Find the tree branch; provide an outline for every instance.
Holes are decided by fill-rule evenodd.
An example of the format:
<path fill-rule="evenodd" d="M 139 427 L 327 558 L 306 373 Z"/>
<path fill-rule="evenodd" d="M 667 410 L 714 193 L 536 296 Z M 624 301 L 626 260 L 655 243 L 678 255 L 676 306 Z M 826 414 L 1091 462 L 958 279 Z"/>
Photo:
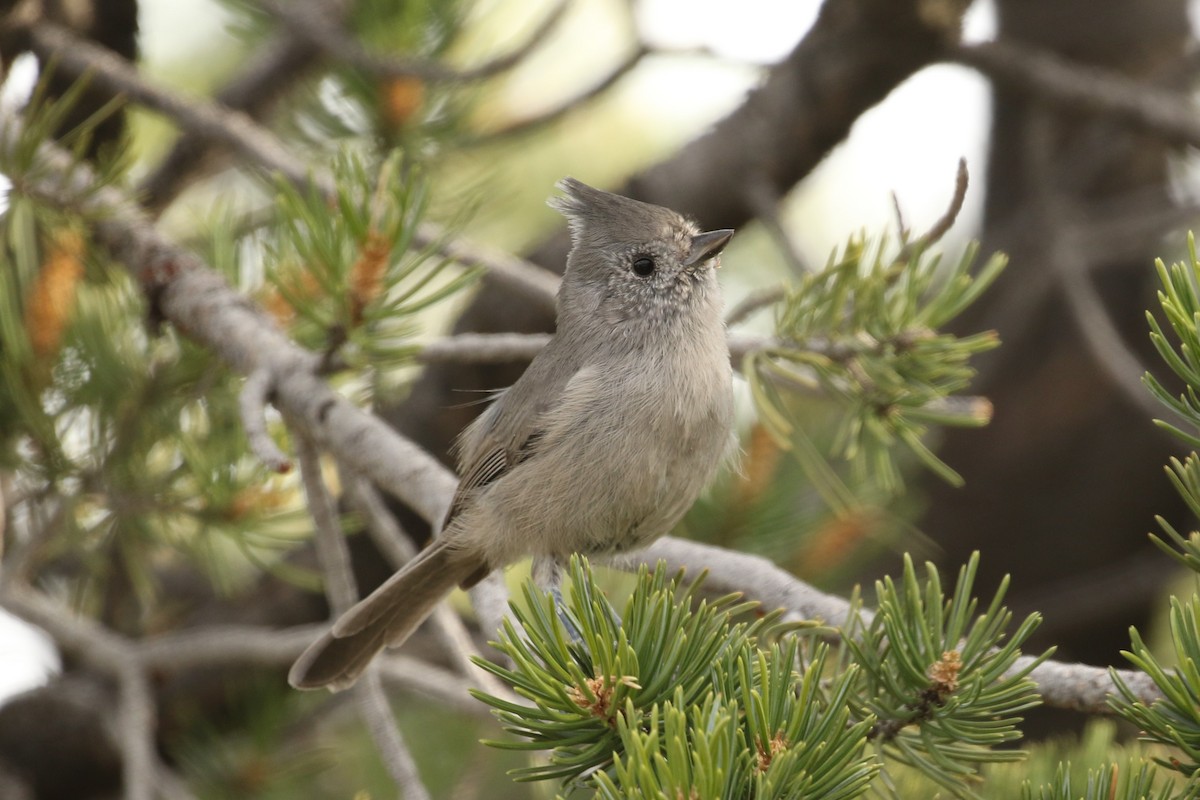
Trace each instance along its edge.
<path fill-rule="evenodd" d="M 314 524 L 316 548 L 324 577 L 326 595 L 335 618 L 350 609 L 358 598 L 349 552 L 345 544 L 334 501 L 323 478 L 319 455 L 312 441 L 299 431 L 295 438 L 301 476 Z M 356 702 L 367 729 L 387 769 L 404 796 L 413 800 L 428 800 L 429 794 L 418 774 L 415 763 L 401 735 L 380 682 L 377 665 L 371 664 L 364 673 L 353 689 Z"/>
<path fill-rule="evenodd" d="M 334 60 L 376 77 L 386 79 L 413 78 L 430 82 L 470 82 L 489 78 L 516 67 L 549 36 L 564 16 L 570 4 L 568 0 L 559 0 L 538 25 L 526 35 L 525 40 L 511 51 L 472 67 L 456 68 L 430 61 L 379 56 L 366 52 L 355 39 L 347 35 L 339 20 L 333 19 L 318 6 L 272 1 L 263 4 L 297 38 L 307 42 Z"/>
<path fill-rule="evenodd" d="M 122 755 L 122 778 L 126 800 L 154 800 L 159 766 L 155 742 L 157 719 L 144 666 L 139 662 L 135 644 L 89 620 L 83 619 L 33 589 L 8 580 L 0 582 L 0 604 L 16 615 L 48 632 L 59 646 L 116 679 L 118 687 L 117 741 Z"/>
<path fill-rule="evenodd" d="M 946 60 L 975 68 L 994 80 L 1018 88 L 1059 105 L 1118 119 L 1175 143 L 1200 147 L 1200 116 L 1195 111 L 1193 102 L 1185 95 L 1135 80 L 1121 73 L 1071 61 L 1033 47 L 1012 42 L 996 42 L 954 47 L 948 51 Z"/>
<path fill-rule="evenodd" d="M 48 23 L 38 23 L 30 32 L 38 49 L 57 59 L 58 68 L 69 74 L 89 75 L 94 85 L 102 86 L 116 96 L 124 96 L 170 117 L 190 132 L 225 145 L 253 166 L 267 173 L 276 173 L 292 185 L 305 190 L 311 186 L 328 199 L 337 196 L 332 173 L 298 159 L 275 134 L 259 125 L 247 114 L 225 108 L 198 97 L 187 97 L 149 82 L 130 64 L 112 52 L 81 38 L 64 28 Z M 557 276 L 511 255 L 497 253 L 477 244 L 451 236 L 440 225 L 424 221 L 414 237 L 414 247 L 432 247 L 440 254 L 465 266 L 482 266 L 496 279 L 544 308 L 552 309 L 558 282 Z"/>
<path fill-rule="evenodd" d="M 309 73 L 319 60 L 319 51 L 309 42 L 293 36 L 283 35 L 272 38 L 258 47 L 240 73 L 215 95 L 216 104 L 231 110 L 244 112 L 252 119 L 261 120 L 269 113 L 279 98 Z M 142 182 L 137 193 L 149 210 L 156 214 L 166 208 L 207 166 L 216 162 L 222 142 L 185 127 L 168 154 Z M 344 0 L 332 0 L 338 11 L 344 14 L 347 4 Z"/>
<path fill-rule="evenodd" d="M 786 618 L 794 620 L 817 619 L 837 628 L 846 624 L 850 610 L 849 601 L 823 593 L 804 583 L 765 558 L 672 537 L 664 537 L 638 556 L 638 561 L 652 564 L 661 559 L 673 570 L 683 568 L 694 574 L 706 569 L 709 576 L 706 583 L 721 592 L 741 592 L 749 599 L 757 601 L 766 609 L 786 608 Z M 1046 705 L 1096 714 L 1111 714 L 1106 698 L 1117 690 L 1106 667 L 1046 661 L 1034 668 L 1029 677 L 1036 683 Z M 1162 696 L 1148 674 L 1139 671 L 1121 670 L 1117 672 L 1143 702 L 1150 703 Z M 1016 672 L 1028 667 L 1035 657 L 1023 655 L 1011 669 Z M 864 609 L 863 614 L 869 620 L 870 612 Z"/>
<path fill-rule="evenodd" d="M 591 85 L 572 97 L 562 101 L 552 108 L 532 116 L 519 119 L 493 131 L 485 131 L 466 143 L 473 146 L 489 144 L 527 134 L 546 127 L 561 119 L 579 107 L 605 93 L 636 68 L 652 51 L 647 45 L 639 44 L 607 73 Z"/>

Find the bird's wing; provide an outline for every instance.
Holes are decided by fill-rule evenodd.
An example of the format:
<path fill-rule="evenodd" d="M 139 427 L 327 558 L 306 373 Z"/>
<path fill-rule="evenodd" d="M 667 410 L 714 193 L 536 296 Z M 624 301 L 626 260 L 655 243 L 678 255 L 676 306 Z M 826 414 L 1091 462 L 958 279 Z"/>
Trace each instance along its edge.
<path fill-rule="evenodd" d="M 527 385 L 540 386 L 539 397 L 526 390 L 520 381 L 502 395 L 464 434 L 461 444 L 462 456 L 460 481 L 443 524 L 443 531 L 466 506 L 477 492 L 535 454 L 538 445 L 545 433 L 545 424 L 564 402 L 571 403 L 572 387 L 587 381 L 593 370 L 585 368 L 565 375 L 559 380 L 551 383 L 528 381 Z"/>

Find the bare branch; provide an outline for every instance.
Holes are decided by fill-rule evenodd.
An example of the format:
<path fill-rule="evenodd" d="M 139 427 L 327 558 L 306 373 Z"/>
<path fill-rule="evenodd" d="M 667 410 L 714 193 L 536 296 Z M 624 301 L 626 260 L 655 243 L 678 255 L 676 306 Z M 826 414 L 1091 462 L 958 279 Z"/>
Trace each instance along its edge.
<path fill-rule="evenodd" d="M 534 263 L 503 252 L 499 252 L 462 238 L 448 237 L 444 229 L 431 223 L 422 223 L 414 239 L 418 246 L 433 246 L 438 253 L 455 262 L 468 267 L 481 267 L 487 270 L 490 277 L 514 289 L 540 306 L 550 311 L 555 311 L 555 299 L 561 279 L 558 275 Z"/>
<path fill-rule="evenodd" d="M 560 0 L 522 43 L 509 52 L 472 67 L 456 68 L 426 60 L 390 58 L 367 53 L 357 40 L 348 35 L 339 22 L 319 7 L 291 2 L 267 2 L 263 4 L 295 37 L 308 42 L 333 59 L 376 77 L 385 79 L 412 78 L 432 82 L 469 82 L 493 77 L 518 65 L 547 38 L 564 16 L 569 6 L 569 0 Z"/>
<path fill-rule="evenodd" d="M 933 225 L 930 229 L 902 249 L 896 260 L 903 262 L 910 260 L 914 250 L 918 248 L 924 249 L 940 241 L 952 227 L 961 211 L 964 203 L 969 183 L 969 175 L 965 158 L 959 158 L 956 174 L 955 187 L 949 206 L 942 216 Z M 897 216 L 901 220 L 899 206 L 897 201 Z"/>
<path fill-rule="evenodd" d="M 664 537 L 638 556 L 638 560 L 651 564 L 662 558 L 672 570 L 683 568 L 695 574 L 705 569 L 709 575 L 707 583 L 719 590 L 743 592 L 747 598 L 760 602 L 767 609 L 787 609 L 786 618 L 795 620 L 816 619 L 835 627 L 844 626 L 851 606 L 842 598 L 825 594 L 807 585 L 765 558 L 671 537 Z M 1111 714 L 1106 698 L 1117 690 L 1107 668 L 1047 661 L 1034 669 L 1030 676 L 1037 684 L 1047 706 L 1072 709 L 1095 714 Z M 1147 674 L 1131 670 L 1121 670 L 1117 673 L 1146 703 L 1162 697 Z M 1015 673 L 1028 666 L 1033 657 L 1024 656 L 1011 668 Z M 864 610 L 864 617 L 870 619 L 871 612 Z"/>
<path fill-rule="evenodd" d="M 1047 243 L 1047 257 L 1056 280 L 1062 287 L 1067 306 L 1089 353 L 1116 389 L 1134 406 L 1152 418 L 1162 413 L 1159 406 L 1140 383 L 1145 369 L 1118 332 L 1088 274 L 1088 265 L 1082 258 L 1083 248 L 1076 240 L 1076 220 L 1080 216 L 1069 198 L 1057 189 L 1048 178 L 1053 168 L 1048 111 L 1032 117 L 1026 132 L 1027 150 L 1031 158 L 1030 173 L 1033 178 L 1030 191 L 1030 200 Z"/>
<path fill-rule="evenodd" d="M 312 441 L 301 432 L 297 432 L 296 443 L 300 471 L 315 529 L 315 543 L 325 582 L 326 595 L 335 617 L 347 611 L 359 599 L 349 552 L 345 544 L 334 501 L 323 478 L 319 455 Z M 404 797 L 414 800 L 428 800 L 430 795 L 418 776 L 415 763 L 401 736 L 381 684 L 376 666 L 372 665 L 363 674 L 353 690 L 360 713 L 385 765 Z"/>
<path fill-rule="evenodd" d="M 1163 416 L 1163 408 L 1146 390 L 1140 379 L 1147 368 L 1134 353 L 1116 327 L 1085 267 L 1064 255 L 1068 247 L 1059 248 L 1060 254 L 1057 266 L 1068 308 L 1090 354 L 1112 383 L 1128 401 L 1151 419 Z"/>
<path fill-rule="evenodd" d="M 750 293 L 727 313 L 725 321 L 728 328 L 744 321 L 758 311 L 783 299 L 787 293 L 787 287 L 783 285 L 764 287 Z"/>
<path fill-rule="evenodd" d="M 349 552 L 345 545 L 335 503 L 323 478 L 319 455 L 313 443 L 301 431 L 295 430 L 296 450 L 308 506 L 314 523 L 314 540 L 325 584 L 326 595 L 332 612 L 335 617 L 345 612 L 357 602 L 358 596 Z"/>
<path fill-rule="evenodd" d="M 509 595 L 502 570 L 495 570 L 469 590 L 472 605 L 478 617 L 481 630 L 490 638 L 496 636 L 503 626 L 503 622 L 510 614 Z M 491 660 L 511 663 L 507 657 L 495 651 Z"/>
<path fill-rule="evenodd" d="M 550 334 L 524 334 L 514 333 L 480 334 L 465 333 L 443 337 L 425 344 L 416 356 L 417 360 L 425 364 L 444 363 L 499 363 L 529 361 L 549 343 Z M 834 344 L 825 340 L 809 340 L 802 343 L 782 341 L 773 337 L 753 335 L 730 335 L 728 339 L 731 357 L 735 365 L 739 365 L 746 354 L 754 350 L 786 346 L 834 356 L 844 355 Z M 765 290 L 761 298 L 750 297 L 748 301 L 756 306 L 777 300 L 782 287 Z M 740 319 L 742 315 L 740 309 L 735 309 Z"/>
<path fill-rule="evenodd" d="M 258 370 L 249 375 L 239 395 L 239 411 L 250 448 L 269 469 L 280 474 L 289 472 L 292 466 L 289 459 L 278 447 L 267 431 L 265 423 L 265 414 L 270 388 L 270 374 L 262 370 Z"/>
<path fill-rule="evenodd" d="M 134 643 L 138 658 L 148 669 L 163 670 L 229 665 L 252 664 L 275 666 L 290 664 L 327 626 L 323 623 L 293 627 L 283 630 L 271 630 L 252 625 L 240 626 L 225 625 L 201 627 L 144 639 Z"/>
<path fill-rule="evenodd" d="M 263 119 L 285 93 L 306 76 L 318 62 L 319 51 L 310 43 L 292 36 L 279 36 L 260 45 L 238 75 L 216 94 L 215 101 L 219 106 L 246 113 L 253 119 Z M 138 195 L 152 213 L 162 212 L 193 180 L 220 160 L 221 143 L 185 126 L 168 154 L 140 185 Z M 322 0 L 344 14 L 348 4 L 345 0 Z"/>
<path fill-rule="evenodd" d="M 1200 145 L 1200 118 L 1188 96 L 1139 81 L 1117 72 L 1074 62 L 1026 45 L 999 41 L 951 48 L 947 60 L 975 68 L 993 79 L 1019 88 L 1063 106 L 1112 117 L 1179 144 Z"/>
<path fill-rule="evenodd" d="M 794 274 L 798 276 L 806 274 L 811 271 L 800 254 L 792 237 L 784 224 L 781 213 L 782 195 L 765 175 L 746 177 L 743 187 L 748 204 L 773 240 Z"/>
<path fill-rule="evenodd" d="M 123 758 L 123 773 L 124 793 L 127 800 L 154 800 L 159 782 L 156 743 L 157 713 L 155 703 L 145 671 L 134 659 L 130 659 L 118 673 L 119 687 L 119 699 L 118 726 Z"/>
<path fill-rule="evenodd" d="M 482 133 L 472 141 L 464 142 L 469 145 L 491 144 L 502 140 L 514 138 L 548 126 L 609 90 L 641 63 L 652 51 L 648 46 L 639 43 L 627 56 L 599 80 L 573 97 L 563 101 L 553 108 L 532 116 L 517 120 L 499 129 Z"/>
<path fill-rule="evenodd" d="M 416 356 L 422 363 L 492 363 L 530 361 L 550 340 L 551 334 L 471 334 L 467 333 L 444 337 L 427 343 Z"/>
<path fill-rule="evenodd" d="M 407 800 L 429 800 L 430 794 L 418 775 L 416 763 L 400 732 L 385 695 L 377 666 L 372 665 L 362 675 L 353 690 L 360 713 L 369 732 L 391 777 L 401 791 L 401 796 Z"/>
<path fill-rule="evenodd" d="M 429 662 L 395 653 L 387 653 L 378 660 L 379 674 L 384 681 L 399 688 L 434 700 L 448 710 L 479 719 L 494 720 L 489 708 L 470 696 L 471 681 Z M 513 697 L 505 687 L 499 697 Z"/>

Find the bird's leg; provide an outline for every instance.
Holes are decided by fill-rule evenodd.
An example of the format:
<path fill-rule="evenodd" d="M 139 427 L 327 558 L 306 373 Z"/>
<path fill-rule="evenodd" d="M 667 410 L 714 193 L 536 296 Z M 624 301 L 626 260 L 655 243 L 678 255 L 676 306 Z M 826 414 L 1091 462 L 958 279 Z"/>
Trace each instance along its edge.
<path fill-rule="evenodd" d="M 556 613 L 568 637 L 575 643 L 581 643 L 582 635 L 566 611 L 566 604 L 561 589 L 565 573 L 564 565 L 559 559 L 553 556 L 538 556 L 533 558 L 531 569 L 531 577 L 534 583 L 538 588 L 551 594 L 554 601 Z"/>

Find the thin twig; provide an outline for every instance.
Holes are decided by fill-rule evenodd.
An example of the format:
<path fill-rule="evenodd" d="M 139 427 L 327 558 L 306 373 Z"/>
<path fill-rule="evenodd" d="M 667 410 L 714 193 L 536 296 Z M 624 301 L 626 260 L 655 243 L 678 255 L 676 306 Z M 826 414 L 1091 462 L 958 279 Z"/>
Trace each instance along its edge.
<path fill-rule="evenodd" d="M 470 692 L 473 683 L 464 677 L 424 660 L 397 653 L 385 653 L 377 661 L 379 675 L 386 682 L 406 691 L 425 696 L 437 702 L 442 707 L 477 719 L 494 719 L 488 707 L 471 697 Z M 505 688 L 498 696 L 521 702 Z"/>
<path fill-rule="evenodd" d="M 574 96 L 563 101 L 555 107 L 531 116 L 516 120 L 499 129 L 483 132 L 473 139 L 463 143 L 469 146 L 487 145 L 524 135 L 548 126 L 606 92 L 639 65 L 643 59 L 653 52 L 647 45 L 638 43 L 635 49 L 598 81 Z"/>
<path fill-rule="evenodd" d="M 371 666 L 362 674 L 353 690 L 360 714 L 393 780 L 401 790 L 401 796 L 407 800 L 429 800 L 430 794 L 419 776 L 416 763 L 400 732 L 384 692 L 377 667 Z"/>
<path fill-rule="evenodd" d="M 812 272 L 797 248 L 792 236 L 784 224 L 781 212 L 782 197 L 765 174 L 756 176 L 748 176 L 743 187 L 747 202 L 757 219 L 762 223 L 794 275 L 799 276 Z"/>
<path fill-rule="evenodd" d="M 62 524 L 75 507 L 74 503 L 68 502 L 67 498 L 53 491 L 49 496 L 39 499 L 30 509 L 28 513 L 30 523 L 26 526 L 27 534 L 25 538 L 9 542 L 5 550 L 4 573 L 10 580 L 29 581 L 31 574 L 37 567 L 39 557 L 55 535 L 60 532 Z M 45 504 L 53 502 L 54 506 L 48 517 L 41 513 Z M 83 479 L 84 489 L 91 482 Z M 33 504 L 33 498 L 24 500 Z"/>
<path fill-rule="evenodd" d="M 503 570 L 495 570 L 469 590 L 469 595 L 478 618 L 480 628 L 488 638 L 496 637 L 503 626 L 504 620 L 510 617 L 511 611 L 509 604 L 510 599 Z M 511 663 L 506 655 L 495 652 L 491 660 Z"/>
<path fill-rule="evenodd" d="M 1077 262 L 1075 257 L 1068 254 L 1069 246 L 1054 248 L 1058 254 L 1056 266 L 1069 311 L 1090 354 L 1112 383 L 1130 403 L 1149 419 L 1161 417 L 1164 409 L 1147 391 L 1140 380 L 1147 368 L 1134 353 L 1116 327 L 1085 267 Z"/>
<path fill-rule="evenodd" d="M 903 210 L 901 206 L 898 194 L 893 190 L 890 195 L 896 220 L 898 234 L 902 239 L 906 238 L 909 230 L 904 217 Z"/>
<path fill-rule="evenodd" d="M 349 551 L 345 544 L 334 501 L 322 475 L 319 455 L 313 442 L 297 429 L 295 439 L 300 472 L 315 530 L 315 544 L 325 583 L 326 595 L 335 617 L 347 611 L 357 600 L 358 594 L 353 573 Z M 404 797 L 414 800 L 427 800 L 429 795 L 417 772 L 415 763 L 400 734 L 375 668 L 370 666 L 353 688 L 355 699 L 367 728 L 388 770 Z"/>
<path fill-rule="evenodd" d="M 335 503 L 326 485 L 322 474 L 319 455 L 314 444 L 296 426 L 292 426 L 295 434 L 297 456 L 308 507 L 314 523 L 314 542 L 324 578 L 326 595 L 332 612 L 335 617 L 347 612 L 358 600 L 358 592 L 355 582 L 350 555 L 344 541 Z"/>
<path fill-rule="evenodd" d="M 963 207 L 969 186 L 969 174 L 966 159 L 960 157 L 957 166 L 954 191 L 948 208 L 938 220 L 919 239 L 923 246 L 929 246 L 940 241 L 955 223 Z"/>
<path fill-rule="evenodd" d="M 357 41 L 349 36 L 337 20 L 331 20 L 319 7 L 274 1 L 262 3 L 295 36 L 312 44 L 334 60 L 381 79 L 413 78 L 429 82 L 469 82 L 490 78 L 517 66 L 548 37 L 564 16 L 570 0 L 560 0 L 527 37 L 523 42 L 512 50 L 473 67 L 455 68 L 433 61 L 379 56 L 366 52 Z"/>
<path fill-rule="evenodd" d="M 1058 190 L 1049 177 L 1053 171 L 1049 112 L 1043 111 L 1032 118 L 1026 129 L 1026 149 L 1030 156 L 1030 204 L 1037 214 L 1047 244 L 1047 257 L 1056 278 L 1063 290 L 1068 309 L 1089 353 L 1112 384 L 1130 403 L 1151 418 L 1161 414 L 1161 408 L 1140 383 L 1145 369 L 1120 335 L 1087 273 L 1088 267 L 1081 257 L 1081 247 L 1076 244 L 1075 221 L 1078 216 L 1068 197 Z"/>
<path fill-rule="evenodd" d="M 254 625 L 217 625 L 195 628 L 143 639 L 134 644 L 139 659 L 148 669 L 163 670 L 230 665 L 254 664 L 272 666 L 289 664 L 318 636 L 328 627 L 324 624 L 297 626 L 281 630 L 270 630 Z"/>
<path fill-rule="evenodd" d="M 726 316 L 725 323 L 727 327 L 732 327 L 744 321 L 756 312 L 781 300 L 787 295 L 788 287 L 781 285 L 776 286 L 764 287 L 751 292 L 729 311 Z"/>
<path fill-rule="evenodd" d="M 556 296 L 561 280 L 560 276 L 536 264 L 513 255 L 489 248 L 461 237 L 448 236 L 444 228 L 426 221 L 420 225 L 414 239 L 415 245 L 433 247 L 436 252 L 457 263 L 469 267 L 480 267 L 486 270 L 492 278 L 520 291 L 524 296 L 546 309 L 555 310 Z"/>
<path fill-rule="evenodd" d="M 368 533 L 395 569 L 399 569 L 417 553 L 410 538 L 404 533 L 394 515 L 389 512 L 374 487 L 360 477 L 343 469 L 343 481 L 352 505 L 364 519 Z M 501 696 L 507 694 L 507 689 L 492 676 L 475 666 L 471 659 L 481 656 L 461 619 L 444 603 L 438 603 L 431 617 L 435 632 L 458 671 L 478 688 L 491 694 Z"/>
<path fill-rule="evenodd" d="M 1075 62 L 1033 47 L 1009 41 L 996 41 L 986 43 L 953 47 L 948 53 L 947 60 L 975 68 L 997 81 L 1017 87 L 1063 107 L 1103 114 L 1163 137 L 1175 143 L 1200 146 L 1200 118 L 1187 95 L 1150 85 L 1114 71 Z"/>
<path fill-rule="evenodd" d="M 333 174 L 296 158 L 283 141 L 245 114 L 224 108 L 202 98 L 184 96 L 149 82 L 128 62 L 102 47 L 76 36 L 67 29 L 48 23 L 40 23 L 31 30 L 31 36 L 39 48 L 56 56 L 59 69 L 68 74 L 89 74 L 93 83 L 169 116 L 187 130 L 227 146 L 246 161 L 268 173 L 277 173 L 289 183 L 301 189 L 313 188 L 328 199 L 337 196 Z M 540 303 L 552 308 L 559 279 L 554 273 L 510 255 L 497 253 L 484 247 L 452 236 L 440 225 L 427 221 L 420 224 L 413 240 L 416 247 L 432 247 L 440 254 L 466 266 L 479 266 L 488 270 L 494 277 Z"/>
<path fill-rule="evenodd" d="M 118 674 L 119 688 L 119 703 L 118 720 L 123 761 L 123 777 L 125 797 L 129 800 L 154 800 L 159 782 L 155 735 L 157 724 L 156 706 L 145 671 L 134 659 L 129 659 Z"/>
<path fill-rule="evenodd" d="M 923 234 L 904 245 L 896 259 L 899 262 L 908 262 L 917 249 L 923 250 L 941 240 L 954 224 L 963 207 L 969 183 L 969 175 L 965 158 L 960 158 L 957 167 L 954 193 L 947 209 L 939 219 Z M 903 225 L 899 204 L 897 199 L 897 215 Z M 901 234 L 905 232 L 902 227 Z"/>
<path fill-rule="evenodd" d="M 457 334 L 434 340 L 423 346 L 416 356 L 421 363 L 500 363 L 530 361 L 551 339 L 551 334 Z"/>
<path fill-rule="evenodd" d="M 265 413 L 271 386 L 271 376 L 266 370 L 257 370 L 248 376 L 239 395 L 239 410 L 242 422 L 250 449 L 271 471 L 282 474 L 289 472 L 292 466 L 286 455 L 281 451 L 267 431 L 265 421 Z"/>

